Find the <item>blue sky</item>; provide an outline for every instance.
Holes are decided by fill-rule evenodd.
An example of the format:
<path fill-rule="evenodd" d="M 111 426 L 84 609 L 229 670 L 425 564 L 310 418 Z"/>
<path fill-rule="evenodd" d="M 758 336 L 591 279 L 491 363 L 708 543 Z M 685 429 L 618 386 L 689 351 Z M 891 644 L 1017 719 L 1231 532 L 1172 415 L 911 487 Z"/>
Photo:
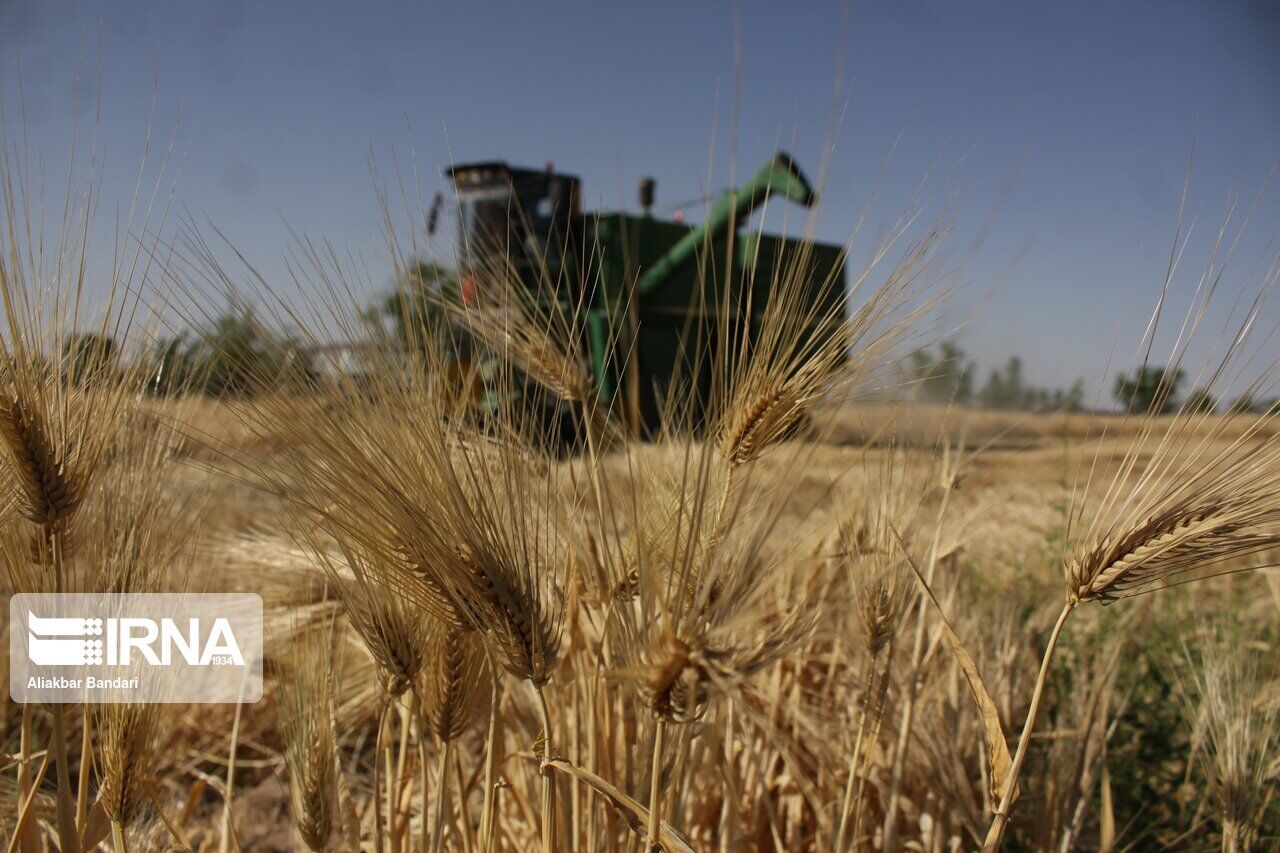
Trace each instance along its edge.
<path fill-rule="evenodd" d="M 894 220 L 913 187 L 930 170 L 954 174 L 956 230 L 950 251 L 966 283 L 943 317 L 984 368 L 1018 353 L 1031 379 L 1048 384 L 1104 380 L 1113 341 L 1130 352 L 1157 294 L 1174 231 L 1188 159 L 1195 143 L 1189 210 L 1200 223 L 1187 253 L 1185 284 L 1192 284 L 1233 193 L 1250 200 L 1280 158 L 1280 9 L 1267 2 L 854 2 L 844 30 L 841 2 L 737 4 L 741 70 L 735 74 L 735 14 L 730 3 L 298 2 L 155 3 L 0 0 L 0 64 L 11 121 L 21 72 L 28 142 L 50 165 L 65 162 L 77 66 L 82 56 L 88 66 L 80 85 L 81 128 L 92 123 L 96 103 L 109 153 L 102 186 L 109 193 L 130 194 L 156 92 L 155 133 L 165 142 L 175 131 L 182 162 L 177 198 L 193 215 L 209 218 L 270 277 L 282 275 L 290 228 L 361 251 L 376 278 L 384 262 L 368 158 L 389 173 L 393 147 L 407 167 L 410 135 L 426 193 L 440 188 L 439 168 L 451 161 L 497 157 L 536 167 L 548 162 L 583 177 L 588 206 L 632 206 L 638 176 L 657 176 L 659 209 L 727 185 L 733 166 L 740 178 L 782 146 L 813 174 L 824 157 L 839 69 L 848 99 L 826 184 L 818 234 L 833 241 L 847 238 L 898 135 L 904 132 L 865 229 L 871 236 Z M 1232 266 L 1241 282 L 1280 231 L 1279 187 L 1265 197 Z"/>

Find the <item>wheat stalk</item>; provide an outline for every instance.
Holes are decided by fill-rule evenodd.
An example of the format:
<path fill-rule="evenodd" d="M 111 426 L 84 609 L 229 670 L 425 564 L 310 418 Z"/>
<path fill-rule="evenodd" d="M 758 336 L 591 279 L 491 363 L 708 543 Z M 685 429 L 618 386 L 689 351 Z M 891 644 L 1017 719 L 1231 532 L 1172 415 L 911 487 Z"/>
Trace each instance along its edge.
<path fill-rule="evenodd" d="M 866 526 L 846 522 L 840 526 L 836 542 L 838 562 L 851 579 L 853 604 L 861 615 L 863 648 L 868 658 L 867 668 L 869 673 L 853 749 L 849 759 L 848 773 L 834 850 L 843 852 L 850 828 L 856 844 L 859 834 L 871 747 L 863 755 L 863 746 L 869 720 L 871 729 L 868 740 L 872 747 L 876 744 L 893 660 L 893 645 L 907 601 L 910 588 L 906 583 L 901 563 L 889 556 L 887 531 L 883 530 L 869 543 Z M 854 817 L 853 826 L 849 825 L 850 816 Z M 864 569 L 860 574 L 854 567 Z"/>
<path fill-rule="evenodd" d="M 157 752 L 156 741 L 161 708 L 159 704 L 119 702 L 96 706 L 93 712 L 98 739 L 99 766 L 101 777 L 98 792 L 98 800 L 112 825 L 118 850 L 124 851 L 125 830 L 134 822 L 144 799 Z"/>
<path fill-rule="evenodd" d="M 1222 817 L 1222 851 L 1246 851 L 1255 848 L 1266 820 L 1269 761 L 1280 741 L 1280 715 L 1275 700 L 1265 694 L 1266 682 L 1259 673 L 1254 657 L 1222 635 L 1205 637 L 1197 654 L 1184 645 L 1184 666 L 1191 674 L 1174 673 L 1179 697 L 1194 733 L 1191 761 L 1200 758 Z"/>
<path fill-rule="evenodd" d="M 817 396 L 805 397 L 796 389 L 783 384 L 767 389 L 745 401 L 741 411 L 735 413 L 733 419 L 723 432 L 720 442 L 721 453 L 731 469 L 747 463 L 758 457 L 765 449 L 783 438 L 796 428 L 803 418 L 809 405 Z"/>
<path fill-rule="evenodd" d="M 1067 596 L 1048 639 L 1009 779 L 1002 792 L 984 847 L 998 849 L 1007 825 L 1017 776 L 1025 759 L 1054 652 L 1069 616 L 1077 607 L 1093 602 L 1107 603 L 1163 587 L 1202 578 L 1226 562 L 1251 556 L 1279 544 L 1280 535 L 1272 531 L 1280 517 L 1280 447 L 1274 434 L 1259 434 L 1272 418 L 1263 414 L 1245 433 L 1245 438 L 1230 441 L 1225 449 L 1205 449 L 1221 425 L 1188 450 L 1178 439 L 1195 415 L 1182 413 L 1168 427 L 1158 452 L 1146 469 L 1165 475 L 1158 478 L 1147 472 L 1133 488 L 1125 483 L 1142 449 L 1136 446 L 1107 491 L 1100 513 L 1088 527 L 1092 535 L 1066 563 Z M 1106 515 L 1122 494 L 1129 497 L 1113 518 Z"/>
<path fill-rule="evenodd" d="M 533 686 L 543 724 L 540 770 L 542 777 L 542 841 L 544 853 L 554 849 L 554 782 L 548 764 L 554 754 L 553 728 L 545 691 L 560 657 L 565 602 L 563 593 L 568 557 L 558 466 L 550 465 L 509 440 L 490 447 L 498 451 L 500 467 L 463 445 L 451 460 L 449 481 L 453 482 L 450 526 L 459 536 L 459 545 L 441 555 L 441 579 L 473 624 L 479 627 L 504 670 Z"/>
<path fill-rule="evenodd" d="M 440 743 L 436 788 L 436 809 L 432 825 L 431 850 L 435 853 L 442 848 L 445 833 L 444 818 L 447 809 L 449 790 L 447 771 L 455 742 L 472 722 L 486 701 L 490 684 L 485 649 L 474 632 L 457 630 L 451 625 L 437 623 L 430 631 L 432 656 L 421 677 L 417 690 L 425 712 L 424 718 Z"/>
<path fill-rule="evenodd" d="M 487 702 L 490 680 L 484 648 L 474 633 L 456 631 L 452 626 L 436 624 L 429 631 L 431 652 L 429 660 L 420 677 L 418 687 L 431 730 L 440 741 L 456 740 L 464 732 Z"/>
<path fill-rule="evenodd" d="M 83 494 L 81 477 L 92 472 L 86 471 L 82 474 L 55 452 L 53 442 L 38 410 L 15 394 L 11 399 L 0 401 L 0 432 L 7 446 L 10 470 L 21 487 L 22 515 L 33 523 L 49 529 L 63 526 L 80 506 Z"/>
<path fill-rule="evenodd" d="M 806 254 L 802 249 L 788 267 L 776 271 L 759 321 L 748 322 L 738 310 L 752 306 L 719 306 L 730 325 L 717 353 L 712 422 L 721 455 L 730 471 L 758 458 L 801 427 L 820 402 L 846 398 L 876 382 L 888 356 L 932 302 L 912 305 L 920 290 L 931 281 L 934 249 L 943 232 L 938 228 L 910 246 L 885 279 L 856 309 L 849 306 L 870 273 L 868 269 L 849 291 L 827 300 L 830 290 L 844 283 L 838 278 L 813 283 L 806 275 Z"/>
<path fill-rule="evenodd" d="M 289 776 L 290 804 L 297 829 L 308 849 L 320 853 L 327 850 L 338 808 L 336 800 L 339 782 L 338 750 L 334 725 L 334 690 L 332 627 L 327 629 L 297 630 L 289 639 L 279 683 L 279 715 L 286 767 Z"/>

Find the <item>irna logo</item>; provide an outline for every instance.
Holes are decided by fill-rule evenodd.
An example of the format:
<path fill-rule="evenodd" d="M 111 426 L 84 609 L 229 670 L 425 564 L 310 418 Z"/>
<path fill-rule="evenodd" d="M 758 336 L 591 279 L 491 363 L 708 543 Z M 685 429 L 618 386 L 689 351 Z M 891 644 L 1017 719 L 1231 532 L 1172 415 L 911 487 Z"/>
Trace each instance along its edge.
<path fill-rule="evenodd" d="M 140 617 L 106 618 L 40 617 L 28 612 L 28 653 L 32 663 L 41 666 L 83 666 L 87 665 L 130 666 L 137 657 L 153 666 L 171 666 L 176 656 L 190 666 L 231 665 L 244 666 L 244 660 L 228 619 L 224 617 L 213 618 L 211 626 L 203 629 L 199 618 L 188 618 L 183 628 L 172 618 L 153 619 Z"/>
<path fill-rule="evenodd" d="M 17 594 L 10 599 L 9 616 L 10 695 L 17 702 L 142 702 L 223 703 L 256 702 L 262 694 L 263 606 L 257 594 L 164 594 Z"/>

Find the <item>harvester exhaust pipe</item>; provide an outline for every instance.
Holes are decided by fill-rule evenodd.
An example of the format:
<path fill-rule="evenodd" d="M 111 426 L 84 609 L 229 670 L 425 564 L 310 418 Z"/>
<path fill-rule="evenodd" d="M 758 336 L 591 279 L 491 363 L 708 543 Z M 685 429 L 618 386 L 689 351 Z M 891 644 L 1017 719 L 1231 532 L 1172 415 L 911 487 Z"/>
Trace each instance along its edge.
<path fill-rule="evenodd" d="M 638 187 L 639 202 L 643 212 L 646 217 L 651 216 L 655 198 L 655 194 L 656 182 L 654 178 L 645 176 L 639 180 Z"/>
<path fill-rule="evenodd" d="M 773 194 L 808 208 L 816 202 L 816 193 L 790 156 L 780 151 L 742 186 L 725 194 L 717 203 L 704 223 L 686 234 L 659 259 L 639 276 L 636 289 L 639 294 L 645 294 L 653 291 L 678 272 L 697 255 L 699 248 L 706 243 L 736 227 Z"/>

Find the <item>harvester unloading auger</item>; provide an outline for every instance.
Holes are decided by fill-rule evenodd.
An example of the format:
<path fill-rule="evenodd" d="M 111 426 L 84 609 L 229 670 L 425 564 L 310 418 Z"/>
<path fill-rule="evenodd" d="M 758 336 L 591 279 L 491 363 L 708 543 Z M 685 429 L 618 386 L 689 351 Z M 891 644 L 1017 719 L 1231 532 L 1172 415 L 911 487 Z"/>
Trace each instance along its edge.
<path fill-rule="evenodd" d="M 520 272 L 526 286 L 553 290 L 563 304 L 580 305 L 594 393 L 641 430 L 657 426 L 664 395 L 678 377 L 687 392 L 704 401 L 711 389 L 723 323 L 733 322 L 750 337 L 777 290 L 773 283 L 779 275 L 799 277 L 787 296 L 808 301 L 814 316 L 841 311 L 845 296 L 843 247 L 764 234 L 741 226 L 772 196 L 809 208 L 817 200 L 814 190 L 789 155 L 779 152 L 743 185 L 722 195 L 699 226 L 652 216 L 653 180 L 641 180 L 641 215 L 618 211 L 581 211 L 578 177 L 552 172 L 513 168 L 500 160 L 457 165 L 447 170 L 457 201 L 463 298 L 473 284 L 467 271 L 493 262 L 485 253 L 503 252 L 503 263 Z"/>

